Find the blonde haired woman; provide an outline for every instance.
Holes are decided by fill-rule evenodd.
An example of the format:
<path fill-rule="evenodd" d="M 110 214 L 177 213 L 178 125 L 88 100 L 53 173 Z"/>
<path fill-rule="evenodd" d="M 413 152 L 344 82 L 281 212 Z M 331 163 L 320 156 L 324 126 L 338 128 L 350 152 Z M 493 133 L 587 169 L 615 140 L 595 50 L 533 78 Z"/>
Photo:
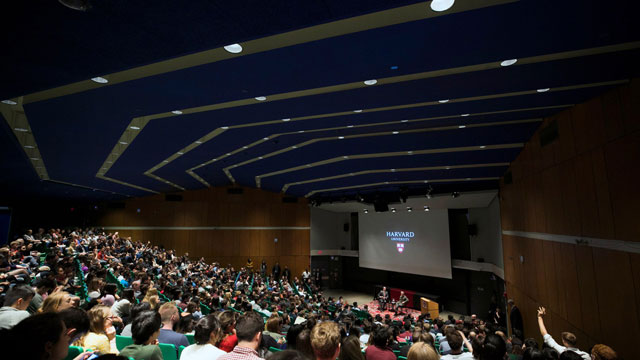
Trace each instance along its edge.
<path fill-rule="evenodd" d="M 412 345 L 408 353 L 407 360 L 437 360 L 441 358 L 436 351 L 429 344 L 425 342 L 419 342 Z"/>
<path fill-rule="evenodd" d="M 112 315 L 110 308 L 102 305 L 97 305 L 90 309 L 87 313 L 90 323 L 90 328 L 88 333 L 82 338 L 82 347 L 100 352 L 101 354 L 114 353 L 118 353 L 115 343 L 115 337 L 116 333 L 112 322 L 119 320 L 117 316 Z"/>
<path fill-rule="evenodd" d="M 159 298 L 158 291 L 156 288 L 150 287 L 145 295 L 145 296 L 142 301 L 142 302 L 146 302 L 150 304 L 151 305 L 151 309 L 155 310 L 158 308 L 159 302 Z"/>
<path fill-rule="evenodd" d="M 73 302 L 72 296 L 68 293 L 63 291 L 59 291 L 53 293 L 47 297 L 44 301 L 40 310 L 40 312 L 44 313 L 53 312 L 57 312 L 73 307 Z"/>

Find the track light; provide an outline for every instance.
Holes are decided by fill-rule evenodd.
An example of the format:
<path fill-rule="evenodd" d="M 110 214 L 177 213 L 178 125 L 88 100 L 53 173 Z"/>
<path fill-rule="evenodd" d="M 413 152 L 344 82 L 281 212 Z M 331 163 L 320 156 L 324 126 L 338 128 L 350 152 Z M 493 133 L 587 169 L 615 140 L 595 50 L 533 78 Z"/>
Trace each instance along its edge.
<path fill-rule="evenodd" d="M 411 207 L 407 207 L 407 212 L 412 212 L 412 208 Z"/>
<path fill-rule="evenodd" d="M 427 199 L 431 199 L 432 197 L 433 189 L 430 185 L 427 190 L 427 191 L 426 195 Z"/>
<path fill-rule="evenodd" d="M 426 212 L 430 211 L 430 207 L 428 206 L 424 206 L 424 211 Z"/>
<path fill-rule="evenodd" d="M 368 212 L 368 209 L 364 209 L 364 213 L 367 214 L 368 214 L 369 210 Z"/>
<path fill-rule="evenodd" d="M 396 211 L 396 209 L 395 208 L 391 208 L 391 210 L 394 214 Z"/>
<path fill-rule="evenodd" d="M 453 192 L 452 192 L 451 196 L 454 198 L 456 198 L 460 196 L 460 193 L 455 191 Z"/>

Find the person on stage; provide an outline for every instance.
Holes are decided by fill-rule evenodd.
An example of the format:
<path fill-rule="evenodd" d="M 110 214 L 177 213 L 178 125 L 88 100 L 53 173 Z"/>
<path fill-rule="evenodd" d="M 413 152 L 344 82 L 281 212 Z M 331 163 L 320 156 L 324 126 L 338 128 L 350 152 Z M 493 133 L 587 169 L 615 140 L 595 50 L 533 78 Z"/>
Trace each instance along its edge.
<path fill-rule="evenodd" d="M 381 291 L 378 294 L 378 299 L 380 306 L 380 311 L 382 311 L 386 310 L 386 306 L 388 302 L 389 298 L 389 294 L 386 288 L 387 287 L 383 287 Z"/>
<path fill-rule="evenodd" d="M 395 313 L 398 313 L 401 307 L 403 307 L 407 304 L 409 300 L 407 296 L 405 295 L 404 291 L 401 291 L 400 295 L 395 305 L 396 305 L 395 309 Z"/>

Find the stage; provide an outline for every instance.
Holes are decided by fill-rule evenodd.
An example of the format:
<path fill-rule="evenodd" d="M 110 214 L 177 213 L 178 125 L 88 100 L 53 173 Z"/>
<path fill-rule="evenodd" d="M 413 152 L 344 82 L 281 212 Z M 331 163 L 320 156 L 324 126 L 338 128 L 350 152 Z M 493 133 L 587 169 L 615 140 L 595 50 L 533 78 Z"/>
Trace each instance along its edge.
<path fill-rule="evenodd" d="M 381 312 L 379 311 L 377 301 L 375 303 L 370 294 L 356 292 L 347 290 L 337 289 L 327 289 L 323 291 L 323 296 L 327 298 L 332 296 L 336 301 L 341 295 L 347 303 L 352 304 L 356 301 L 361 309 L 363 305 L 369 305 L 369 313 L 373 316 L 379 314 L 383 317 L 388 313 L 392 319 L 401 320 L 405 315 L 401 315 L 395 316 L 393 311 L 387 311 Z M 403 308 L 403 312 L 410 315 L 416 319 L 420 314 L 419 310 Z M 440 311 L 440 318 L 446 319 L 449 315 L 453 315 L 457 319 L 462 315 L 447 311 Z"/>

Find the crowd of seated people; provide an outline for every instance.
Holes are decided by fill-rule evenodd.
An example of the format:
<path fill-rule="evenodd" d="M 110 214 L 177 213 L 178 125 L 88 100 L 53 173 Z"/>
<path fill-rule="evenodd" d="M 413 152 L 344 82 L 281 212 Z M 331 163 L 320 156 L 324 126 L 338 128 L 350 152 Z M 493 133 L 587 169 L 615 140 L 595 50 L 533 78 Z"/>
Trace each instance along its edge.
<path fill-rule="evenodd" d="M 10 358 L 59 360 L 66 359 L 84 360 L 91 358 L 110 359 L 259 360 L 410 360 L 463 359 L 500 360 L 508 358 L 521 360 L 576 360 L 591 357 L 596 360 L 615 360 L 616 353 L 606 345 L 596 345 L 588 352 L 577 350 L 575 335 L 563 333 L 561 346 L 547 333 L 542 319 L 546 311 L 542 307 L 538 314 L 544 344 L 541 348 L 535 340 L 505 336 L 506 330 L 491 322 L 485 322 L 475 317 L 431 319 L 427 313 L 415 318 L 407 315 L 400 319 L 370 315 L 365 306 L 324 297 L 308 269 L 299 278 L 277 263 L 269 273 L 264 261 L 255 270 L 251 259 L 240 269 L 177 255 L 173 250 L 138 242 L 98 229 L 40 230 L 35 234 L 30 231 L 0 250 L 0 341 Z"/>

